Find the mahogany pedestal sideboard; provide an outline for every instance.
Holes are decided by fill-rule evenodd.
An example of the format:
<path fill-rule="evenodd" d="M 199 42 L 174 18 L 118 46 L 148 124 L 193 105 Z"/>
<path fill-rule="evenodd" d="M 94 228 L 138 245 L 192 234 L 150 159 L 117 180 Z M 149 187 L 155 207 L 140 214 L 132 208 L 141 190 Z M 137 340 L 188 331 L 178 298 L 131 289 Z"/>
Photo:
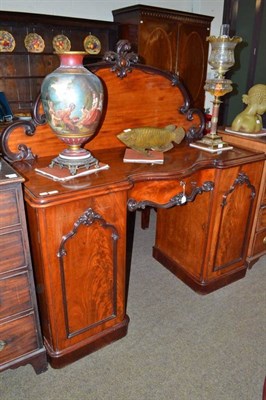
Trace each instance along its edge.
<path fill-rule="evenodd" d="M 247 257 L 247 262 L 250 268 L 251 268 L 256 261 L 262 256 L 266 254 L 266 162 L 265 160 L 263 173 L 259 190 L 258 191 L 258 200 L 249 243 Z M 239 147 L 242 147 L 254 151 L 264 151 L 266 154 L 266 137 L 249 137 L 231 133 L 227 132 L 220 128 L 219 133 L 223 138 L 227 142 Z"/>
<path fill-rule="evenodd" d="M 44 372 L 47 368 L 47 364 L 46 351 L 43 345 L 36 300 L 35 288 L 32 271 L 25 217 L 22 187 L 23 178 L 17 174 L 15 170 L 8 165 L 5 161 L 0 159 L 0 255 L 0 371 L 10 368 L 15 368 L 31 363 L 37 373 Z"/>
<path fill-rule="evenodd" d="M 109 170 L 63 183 L 53 181 L 37 173 L 34 169 L 49 165 L 50 158 L 42 158 L 30 165 L 15 162 L 15 167 L 26 179 L 24 187 L 35 275 L 38 287 L 38 294 L 44 341 L 51 365 L 57 369 L 125 335 L 127 331 L 128 319 L 126 312 L 126 252 L 127 212 L 150 206 L 158 208 L 158 217 L 154 257 L 197 291 L 207 293 L 244 276 L 246 272 L 245 261 L 250 230 L 256 203 L 256 193 L 259 188 L 265 155 L 237 149 L 218 156 L 205 154 L 184 144 L 165 154 L 165 165 L 142 165 L 123 163 L 124 148 L 93 152 L 95 157 L 111 166 Z M 182 182 L 186 183 L 186 204 L 182 205 L 183 186 Z"/>

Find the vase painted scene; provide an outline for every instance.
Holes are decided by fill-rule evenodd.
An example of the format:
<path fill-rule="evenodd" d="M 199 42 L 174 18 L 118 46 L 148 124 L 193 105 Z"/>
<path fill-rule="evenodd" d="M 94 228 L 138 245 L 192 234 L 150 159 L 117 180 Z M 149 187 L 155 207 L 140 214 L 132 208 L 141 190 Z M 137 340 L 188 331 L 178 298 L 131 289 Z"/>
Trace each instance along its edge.
<path fill-rule="evenodd" d="M 91 156 L 89 152 L 81 147 L 93 136 L 100 121 L 103 103 L 103 90 L 101 82 L 99 78 L 84 67 L 82 63 L 84 54 L 80 52 L 59 53 L 61 63 L 60 67 L 46 77 L 43 82 L 41 92 L 41 96 L 44 110 L 48 123 L 59 139 L 68 145 L 68 148 L 62 151 L 59 157 L 62 159 L 70 159 L 72 163 L 76 161 L 79 166 L 80 160 L 85 159 Z"/>

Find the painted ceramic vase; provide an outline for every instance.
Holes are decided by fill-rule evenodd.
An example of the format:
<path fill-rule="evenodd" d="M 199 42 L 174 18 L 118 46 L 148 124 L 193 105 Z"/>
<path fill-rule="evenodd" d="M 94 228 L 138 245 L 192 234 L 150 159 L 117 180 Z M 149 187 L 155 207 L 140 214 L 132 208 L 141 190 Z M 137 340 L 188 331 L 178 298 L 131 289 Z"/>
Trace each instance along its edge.
<path fill-rule="evenodd" d="M 86 52 L 70 52 L 58 53 L 60 60 L 60 66 L 53 72 L 45 77 L 41 89 L 41 97 L 45 114 L 48 123 L 59 139 L 68 145 L 50 165 L 57 164 L 62 167 L 68 167 L 74 175 L 79 167 L 88 167 L 96 162 L 90 152 L 82 147 L 94 134 L 99 123 L 101 116 L 103 101 L 103 88 L 100 79 L 83 66 L 83 59 Z"/>

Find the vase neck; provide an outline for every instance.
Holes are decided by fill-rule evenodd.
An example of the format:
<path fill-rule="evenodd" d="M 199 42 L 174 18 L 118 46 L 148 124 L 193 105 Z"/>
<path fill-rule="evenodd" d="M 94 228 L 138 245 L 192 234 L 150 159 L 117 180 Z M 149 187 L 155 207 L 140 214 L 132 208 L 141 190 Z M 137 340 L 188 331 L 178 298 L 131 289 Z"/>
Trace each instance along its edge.
<path fill-rule="evenodd" d="M 84 54 L 83 52 L 70 52 L 66 53 L 63 53 L 59 55 L 60 59 L 60 66 L 63 67 L 67 67 L 65 66 L 72 67 L 76 67 L 83 66 L 83 62 Z"/>

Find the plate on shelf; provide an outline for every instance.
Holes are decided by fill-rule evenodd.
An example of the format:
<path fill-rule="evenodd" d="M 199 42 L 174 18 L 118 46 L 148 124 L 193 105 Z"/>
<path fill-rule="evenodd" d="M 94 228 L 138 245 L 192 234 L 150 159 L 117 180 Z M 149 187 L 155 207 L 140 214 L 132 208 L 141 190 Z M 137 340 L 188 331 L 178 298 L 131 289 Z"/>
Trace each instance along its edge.
<path fill-rule="evenodd" d="M 43 38 L 39 35 L 35 33 L 31 33 L 27 34 L 24 40 L 24 43 L 27 50 L 32 53 L 40 53 L 44 51 L 45 45 Z"/>
<path fill-rule="evenodd" d="M 14 38 L 10 32 L 1 30 L 0 33 L 0 52 L 11 52 L 14 50 L 16 43 Z"/>
<path fill-rule="evenodd" d="M 58 53 L 66 52 L 71 50 L 71 43 L 68 37 L 62 34 L 60 35 L 56 35 L 53 39 L 53 46 L 54 50 Z"/>
<path fill-rule="evenodd" d="M 101 49 L 101 43 L 99 39 L 95 36 L 90 34 L 85 38 L 83 42 L 84 48 L 86 52 L 93 55 L 98 54 L 100 53 Z"/>

